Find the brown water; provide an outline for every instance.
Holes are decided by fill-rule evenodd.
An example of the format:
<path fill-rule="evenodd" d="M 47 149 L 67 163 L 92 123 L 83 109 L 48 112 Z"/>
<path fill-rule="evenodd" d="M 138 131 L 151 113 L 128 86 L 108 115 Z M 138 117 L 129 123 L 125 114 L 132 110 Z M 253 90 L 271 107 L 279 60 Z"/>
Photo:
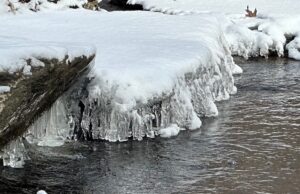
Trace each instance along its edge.
<path fill-rule="evenodd" d="M 38 156 L 27 163 L 23 169 L 0 168 L 0 193 L 34 193 L 40 189 L 44 189 L 50 193 L 189 193 L 300 193 L 300 62 L 282 59 L 280 60 L 260 60 L 244 62 L 241 66 L 245 71 L 243 75 L 236 78 L 238 93 L 229 100 L 218 104 L 220 117 L 212 119 L 205 119 L 202 129 L 194 132 L 186 131 L 171 139 L 149 139 L 141 142 L 131 141 L 124 143 L 95 142 L 91 143 L 73 143 L 60 148 L 43 150 L 44 153 L 50 152 L 49 156 Z"/>

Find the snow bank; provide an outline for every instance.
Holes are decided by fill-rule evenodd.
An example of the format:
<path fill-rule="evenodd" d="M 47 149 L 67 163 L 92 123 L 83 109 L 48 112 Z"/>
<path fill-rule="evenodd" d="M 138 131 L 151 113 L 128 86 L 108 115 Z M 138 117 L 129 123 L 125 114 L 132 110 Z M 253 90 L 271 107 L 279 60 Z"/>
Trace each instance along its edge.
<path fill-rule="evenodd" d="M 28 37 L 18 37 L 18 34 L 9 33 L 9 22 L 2 24 L 3 28 L 7 28 L 4 33 L 1 33 L 0 38 L 0 72 L 3 71 L 11 73 L 14 73 L 18 71 L 22 71 L 26 75 L 30 75 L 30 66 L 28 66 L 26 60 L 30 59 L 35 61 L 34 65 L 43 65 L 43 63 L 38 63 L 35 58 L 45 58 L 49 59 L 51 58 L 55 58 L 59 60 L 63 60 L 67 56 L 70 61 L 74 59 L 74 57 L 83 56 L 81 55 L 90 56 L 95 53 L 95 47 L 91 45 L 71 43 L 54 43 L 53 40 L 51 42 L 41 41 L 29 39 L 35 32 L 28 31 Z M 16 32 L 20 29 L 16 26 L 12 26 L 10 29 L 14 28 Z M 11 17 L 4 17 L 3 20 L 8 19 L 14 19 Z M 8 33 L 11 36 L 7 36 Z"/>
<path fill-rule="evenodd" d="M 300 60 L 300 32 L 299 32 L 294 39 L 295 40 L 292 40 L 289 44 L 288 43 L 286 47 L 288 51 L 289 57 L 297 60 Z"/>
<path fill-rule="evenodd" d="M 211 0 L 207 1 L 201 0 L 128 0 L 128 4 L 139 4 L 143 5 L 144 9 L 154 11 L 166 13 L 171 14 L 185 14 L 209 12 L 244 14 L 244 9 L 245 11 L 247 5 L 254 9 L 256 7 L 260 13 L 285 14 L 298 14 L 299 10 L 300 2 L 297 0 L 221 0 Z"/>
<path fill-rule="evenodd" d="M 300 26 L 298 25 L 300 22 L 300 15 L 296 15 L 292 16 L 265 16 L 262 18 L 234 18 L 229 24 L 224 27 L 225 29 L 226 38 L 229 43 L 232 54 L 245 57 L 245 58 L 252 57 L 262 56 L 267 57 L 271 53 L 276 53 L 279 57 L 285 55 L 285 52 L 288 52 L 288 57 L 296 59 L 299 54 L 297 41 L 300 33 Z"/>
<path fill-rule="evenodd" d="M 49 55 L 63 53 L 64 49 L 55 45 L 64 45 L 69 53 L 74 41 L 79 43 L 75 45 L 94 45 L 97 49 L 94 71 L 88 84 L 76 89 L 66 97 L 64 110 L 58 110 L 48 112 L 37 121 L 30 130 L 34 135 L 40 139 L 41 145 L 56 144 L 52 141 L 56 135 L 65 138 L 70 136 L 69 124 L 72 128 L 74 138 L 80 138 L 105 139 L 111 141 L 125 141 L 130 137 L 140 140 L 144 137 L 153 137 L 158 134 L 157 130 L 175 124 L 182 128 L 195 129 L 201 126 L 200 116 L 218 116 L 217 108 L 214 102 L 228 99 L 230 95 L 236 92 L 232 75 L 233 72 L 240 72 L 240 68 L 234 64 L 221 27 L 217 17 L 208 14 L 184 16 L 173 16 L 148 12 L 126 12 L 103 13 L 80 10 L 74 11 L 70 10 L 63 12 L 52 12 L 0 17 L 0 37 L 9 35 L 14 38 L 18 38 L 15 42 L 11 40 L 3 41 L 6 49 L 15 48 L 16 53 L 21 56 L 25 54 L 18 50 L 27 46 L 27 52 L 31 49 L 40 56 L 45 53 Z M 8 51 L 2 60 L 12 60 Z M 83 51 L 90 52 L 90 47 L 82 47 Z M 58 116 L 64 113 L 69 116 L 64 117 Z M 62 123 L 54 118 L 61 118 Z M 44 51 L 44 46 L 49 49 Z M 77 105 L 82 103 L 81 108 Z"/>
<path fill-rule="evenodd" d="M 233 82 L 232 71 L 238 69 L 233 62 L 217 18 L 211 15 L 185 16 L 174 16 L 143 12 L 126 13 L 126 17 L 119 17 L 124 13 L 116 13 L 110 14 L 111 20 L 117 21 L 118 31 L 116 35 L 110 23 L 106 28 L 114 39 L 97 40 L 98 50 L 95 66 L 95 78 L 88 86 L 88 94 L 83 94 L 79 96 L 89 96 L 81 98 L 82 107 L 80 112 L 77 107 L 68 112 L 75 112 L 74 125 L 83 132 L 77 132 L 76 138 L 90 139 L 103 139 L 111 141 L 125 141 L 130 137 L 141 141 L 145 137 L 153 137 L 158 134 L 157 130 L 176 123 L 181 128 L 193 129 L 201 127 L 200 116 L 214 116 L 219 115 L 214 101 L 228 99 L 230 94 L 237 92 Z M 77 90 L 75 90 L 75 98 L 71 96 L 68 102 L 75 101 L 71 104 L 78 105 Z M 100 36 L 106 37 L 106 34 Z"/>
<path fill-rule="evenodd" d="M 198 14 L 205 12 L 213 12 L 226 15 L 220 16 L 225 34 L 230 46 L 230 49 L 233 55 L 242 56 L 246 58 L 260 56 L 267 57 L 271 54 L 276 54 L 280 57 L 285 55 L 288 51 L 288 57 L 295 59 L 299 59 L 299 46 L 296 39 L 292 43 L 287 46 L 290 37 L 298 37 L 300 31 L 299 22 L 300 15 L 298 9 L 300 6 L 300 1 L 296 0 L 266 0 L 262 1 L 258 0 L 226 0 L 222 1 L 216 0 L 205 1 L 199 0 L 129 0 L 128 3 L 133 4 L 139 4 L 143 5 L 145 9 L 168 14 L 177 14 L 181 15 Z M 247 18 L 244 16 L 247 5 L 249 5 L 251 10 L 258 8 L 258 18 Z"/>
<path fill-rule="evenodd" d="M 5 48 L 1 55 L 1 60 L 9 60 L 13 58 L 10 54 L 20 53 L 18 48 L 26 42 L 20 39 L 40 41 L 25 51 L 32 49 L 40 55 L 46 53 L 49 55 L 60 53 L 62 54 L 63 48 L 53 46 L 48 42 L 60 42 L 66 45 L 73 45 L 73 41 L 94 45 L 98 48 L 95 70 L 95 72 L 102 81 L 110 88 L 114 85 L 119 85 L 116 92 L 117 98 L 123 99 L 118 103 L 135 105 L 135 101 L 145 102 L 150 98 L 156 95 L 160 95 L 166 91 L 170 92 L 174 85 L 174 80 L 178 77 L 182 77 L 185 73 L 195 71 L 201 65 L 206 66 L 209 60 L 213 63 L 218 63 L 220 59 L 225 58 L 223 47 L 217 40 L 221 38 L 222 34 L 216 18 L 209 16 L 199 16 L 175 17 L 157 14 L 137 12 L 129 13 L 109 13 L 105 14 L 80 11 L 73 12 L 69 11 L 64 13 L 27 15 L 0 18 L 0 23 L 4 27 L 0 29 L 0 36 L 5 36 L 9 34 L 13 37 L 20 37 L 14 42 L 1 39 L 2 43 L 0 49 Z M 41 49 L 42 45 L 49 45 L 47 50 Z"/>

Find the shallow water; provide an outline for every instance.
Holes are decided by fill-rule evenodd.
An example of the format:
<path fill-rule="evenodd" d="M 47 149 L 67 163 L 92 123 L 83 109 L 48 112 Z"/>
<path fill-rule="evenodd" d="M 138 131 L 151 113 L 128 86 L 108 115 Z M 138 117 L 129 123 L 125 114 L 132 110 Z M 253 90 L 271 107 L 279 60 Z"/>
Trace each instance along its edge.
<path fill-rule="evenodd" d="M 300 62 L 283 59 L 277 60 L 260 60 L 242 62 L 241 66 L 244 70 L 244 74 L 235 78 L 239 93 L 229 100 L 218 104 L 220 117 L 212 119 L 205 119 L 201 130 L 181 132 L 177 137 L 170 139 L 149 139 L 141 142 L 131 141 L 124 143 L 95 142 L 91 143 L 72 143 L 60 148 L 48 149 L 49 156 L 42 156 L 38 153 L 27 163 L 23 169 L 0 168 L 0 193 L 34 193 L 41 188 L 51 193 L 193 193 L 300 193 Z"/>

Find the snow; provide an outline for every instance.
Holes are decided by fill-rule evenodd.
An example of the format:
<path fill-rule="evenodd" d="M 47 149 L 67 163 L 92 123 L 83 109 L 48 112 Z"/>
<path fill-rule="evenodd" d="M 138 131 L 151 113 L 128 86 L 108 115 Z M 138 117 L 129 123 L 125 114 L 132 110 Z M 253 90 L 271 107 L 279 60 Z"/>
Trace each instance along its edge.
<path fill-rule="evenodd" d="M 300 28 L 298 24 L 299 24 L 300 20 L 300 15 L 295 15 L 293 16 L 266 16 L 263 18 L 235 18 L 233 22 L 224 27 L 225 29 L 226 38 L 229 43 L 232 54 L 245 57 L 244 58 L 261 56 L 268 57 L 270 51 L 277 53 L 278 56 L 284 56 L 286 49 L 289 53 L 288 57 L 292 58 L 297 59 L 299 45 L 297 45 L 297 37 L 299 37 Z M 295 38 L 292 42 L 287 45 L 287 41 L 289 37 Z"/>
<path fill-rule="evenodd" d="M 79 138 L 70 127 L 76 125 L 87 133 L 92 125 L 93 139 L 105 139 L 111 141 L 126 141 L 131 135 L 134 139 L 141 140 L 145 137 L 153 137 L 157 134 L 157 130 L 175 124 L 180 127 L 193 130 L 201 127 L 200 116 L 218 116 L 218 111 L 214 101 L 226 100 L 236 91 L 232 74 L 241 72 L 240 68 L 234 63 L 221 27 L 218 16 L 210 14 L 183 16 L 173 16 L 148 12 L 94 12 L 83 10 L 67 10 L 63 12 L 53 11 L 12 15 L 5 15 L 0 18 L 0 27 L 1 54 L 0 69 L 13 72 L 23 68 L 24 73 L 30 74 L 30 68 L 26 67 L 25 59 L 30 57 L 36 60 L 40 57 L 52 57 L 59 58 L 67 55 L 71 57 L 80 54 L 90 55 L 96 52 L 96 57 L 93 70 L 90 77 L 94 77 L 92 81 L 88 86 L 88 94 L 71 99 L 83 90 L 80 89 L 64 97 L 63 102 L 58 101 L 33 124 L 29 131 L 36 139 L 36 145 L 53 146 L 61 145 L 61 140 L 70 137 Z M 163 110 L 158 109 L 153 112 L 143 106 L 152 101 L 161 104 Z M 81 120 L 78 125 L 79 114 L 78 105 L 80 99 L 86 107 Z M 94 101 L 99 101 L 98 105 L 91 105 Z M 58 104 L 69 104 L 68 108 Z M 103 123 L 97 128 L 99 119 Z M 103 114 L 103 108 L 108 109 Z"/>
<path fill-rule="evenodd" d="M 0 86 L 0 94 L 10 92 L 10 87 L 8 86 Z"/>
<path fill-rule="evenodd" d="M 176 125 L 177 124 L 172 124 L 172 125 L 166 128 L 163 128 L 159 130 L 159 135 L 164 138 L 168 138 L 173 136 L 177 136 L 180 131 L 181 130 L 183 130 Z"/>
<path fill-rule="evenodd" d="M 1 0 L 0 5 L 0 15 L 3 14 L 8 14 L 8 13 L 12 14 L 29 13 L 37 11 L 41 11 L 46 12 L 44 11 L 59 10 L 63 10 L 70 9 L 70 7 L 75 7 L 82 8 L 85 3 L 87 3 L 87 0 L 60 0 L 56 3 L 50 2 L 47 0 L 31 0 L 31 1 L 27 3 L 22 3 L 18 1 L 20 0 L 9 0 L 9 1 L 13 6 L 14 7 L 14 11 L 13 12 L 9 6 L 8 0 Z"/>
<path fill-rule="evenodd" d="M 90 56 L 95 53 L 95 49 L 92 45 L 88 45 L 72 43 L 73 44 L 67 43 L 55 43 L 53 38 L 50 42 L 48 42 L 29 39 L 32 37 L 32 31 L 30 31 L 30 26 L 27 32 L 27 36 L 22 37 L 22 38 L 18 36 L 19 27 L 22 27 L 21 24 L 16 23 L 14 24 L 21 25 L 18 27 L 12 23 L 14 23 L 14 15 L 10 17 L 5 17 L 1 18 L 1 22 L 5 22 L 2 24 L 2 32 L 0 36 L 0 72 L 4 71 L 12 73 L 22 70 L 25 75 L 30 75 L 30 66 L 28 66 L 26 60 L 30 59 L 33 60 L 35 65 L 44 65 L 36 59 L 38 58 L 55 58 L 59 60 L 63 60 L 66 56 L 70 56 L 67 58 L 71 61 L 74 57 L 83 56 L 81 55 Z M 33 14 L 31 17 L 35 17 Z M 13 33 L 14 30 L 17 33 Z M 9 34 L 11 36 L 6 36 Z"/>
<path fill-rule="evenodd" d="M 129 13 L 103 13 L 83 11 L 65 11 L 67 12 L 45 13 L 34 15 L 30 14 L 4 17 L 0 19 L 1 25 L 6 27 L 0 29 L 0 37 L 8 35 L 19 38 L 14 41 L 6 38 L 0 38 L 1 44 L 0 64 L 13 64 L 2 60 L 12 60 L 16 54 L 23 58 L 34 53 L 39 56 L 49 55 L 55 57 L 63 57 L 69 49 L 57 46 L 51 42 L 57 42 L 67 46 L 74 45 L 64 42 L 73 42 L 88 43 L 96 46 L 98 50 L 96 59 L 95 72 L 100 79 L 110 88 L 114 85 L 118 87 L 115 93 L 121 104 L 130 104 L 134 106 L 136 101 L 146 102 L 149 98 L 172 90 L 176 77 L 183 76 L 186 72 L 195 71 L 199 65 L 207 65 L 207 60 L 218 60 L 224 56 L 217 40 L 220 35 L 219 25 L 215 17 L 207 16 L 199 16 L 175 17 L 158 14 L 137 12 Z M 21 67 L 9 65 L 14 70 Z M 46 49 L 41 45 L 47 45 Z"/>
<path fill-rule="evenodd" d="M 52 107 L 41 115 L 28 130 L 27 134 L 25 135 L 27 139 L 30 143 L 34 143 L 39 146 L 56 147 L 63 145 L 69 134 L 71 133 L 69 128 L 67 114 L 65 110 L 65 103 L 61 97 L 52 105 Z"/>
<path fill-rule="evenodd" d="M 284 56 L 285 52 L 285 48 L 289 52 L 288 57 L 298 60 L 300 55 L 297 39 L 287 46 L 287 36 L 292 37 L 299 37 L 300 27 L 299 28 L 300 16 L 298 9 L 300 5 L 300 1 L 296 0 L 263 0 L 227 0 L 223 1 L 215 0 L 206 1 L 198 0 L 129 0 L 129 4 L 142 4 L 145 9 L 157 12 L 162 12 L 167 14 L 190 15 L 205 13 L 214 13 L 223 14 L 220 18 L 225 35 L 233 55 L 241 56 L 245 58 L 262 56 L 267 58 L 270 54 L 270 52 L 275 53 L 280 57 Z M 249 18 L 245 17 L 245 10 L 248 4 L 251 11 L 257 8 L 258 14 L 256 18 Z"/>
<path fill-rule="evenodd" d="M 207 1 L 201 0 L 129 0 L 128 3 L 131 4 L 139 4 L 143 5 L 144 9 L 172 14 L 183 14 L 215 12 L 221 13 L 232 14 L 244 14 L 244 10 L 246 9 L 247 5 L 249 5 L 251 9 L 257 8 L 259 12 L 263 13 L 282 14 L 298 14 L 300 2 L 297 0 L 211 0 Z"/>
<path fill-rule="evenodd" d="M 92 139 L 104 139 L 110 141 L 126 141 L 130 137 L 141 141 L 144 137 L 154 138 L 156 134 L 165 137 L 176 136 L 183 128 L 192 130 L 201 128 L 201 116 L 209 117 L 219 115 L 215 101 L 226 100 L 236 91 L 232 74 L 242 73 L 242 69 L 234 64 L 231 54 L 246 57 L 268 56 L 272 51 L 283 57 L 287 49 L 289 57 L 300 60 L 300 17 L 298 11 L 299 3 L 294 0 L 279 1 L 271 0 L 260 1 L 256 0 L 228 0 L 224 1 L 214 0 L 209 1 L 191 0 L 130 0 L 129 3 L 142 3 L 145 9 L 168 14 L 148 12 L 94 12 L 83 10 L 68 10 L 70 4 L 82 2 L 78 0 L 65 0 L 56 5 L 43 0 L 38 13 L 29 12 L 31 4 L 22 5 L 16 1 L 14 4 L 20 14 L 7 14 L 7 5 L 0 3 L 0 13 L 4 13 L 0 19 L 0 70 L 12 73 L 22 70 L 23 74 L 30 76 L 32 68 L 26 64 L 26 59 L 34 60 L 37 66 L 43 65 L 38 59 L 43 57 L 63 59 L 67 54 L 70 60 L 77 56 L 96 54 L 93 71 L 90 75 L 90 84 L 81 83 L 63 96 L 30 127 L 26 136 L 33 137 L 32 143 L 42 146 L 61 146 L 67 138 L 79 139 L 74 126 L 81 129 L 86 140 L 90 134 Z M 23 163 L 19 150 L 23 148 L 18 141 L 8 145 L 4 156 L 6 165 L 20 167 Z M 257 18 L 244 18 L 244 10 L 248 4 L 252 8 L 257 7 L 259 14 Z M 0 92 L 9 91 L 9 87 L 0 85 Z M 85 110 L 80 110 L 79 101 L 83 104 Z M 65 11 L 52 11 L 60 9 Z M 287 42 L 289 36 L 292 40 Z"/>
<path fill-rule="evenodd" d="M 47 194 L 47 192 L 43 190 L 39 190 L 36 194 Z"/>
<path fill-rule="evenodd" d="M 289 57 L 297 60 L 300 60 L 300 33 L 299 33 L 294 40 L 290 42 L 287 46 L 287 50 L 289 51 Z"/>

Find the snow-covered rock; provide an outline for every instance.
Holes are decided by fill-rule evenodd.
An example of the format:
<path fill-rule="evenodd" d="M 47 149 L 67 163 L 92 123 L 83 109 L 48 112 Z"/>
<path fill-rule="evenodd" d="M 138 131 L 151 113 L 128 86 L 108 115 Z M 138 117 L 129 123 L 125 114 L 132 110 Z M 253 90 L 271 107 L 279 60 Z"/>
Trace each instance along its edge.
<path fill-rule="evenodd" d="M 220 16 L 213 14 L 201 14 L 181 16 L 174 16 L 149 12 L 118 12 L 110 13 L 79 10 L 67 10 L 63 12 L 40 12 L 33 14 L 4 15 L 0 20 L 0 50 L 0 69 L 10 73 L 21 72 L 27 76 L 33 76 L 32 66 L 28 67 L 28 58 L 39 66 L 44 66 L 34 59 L 54 57 L 61 59 L 67 56 L 70 61 L 79 54 L 88 56 L 96 51 L 96 56 L 92 73 L 83 81 L 76 85 L 56 102 L 49 110 L 43 113 L 29 129 L 25 135 L 29 142 L 43 146 L 55 146 L 59 145 L 68 138 L 79 139 L 104 139 L 110 141 L 126 141 L 130 136 L 134 139 L 141 140 L 145 137 L 153 138 L 157 135 L 166 136 L 176 135 L 181 128 L 193 130 L 201 127 L 201 117 L 217 116 L 218 112 L 215 101 L 226 100 L 237 91 L 234 85 L 233 73 L 241 73 L 241 69 L 234 64 L 224 32 Z M 18 141 L 12 143 L 5 149 L 7 153 L 22 147 Z M 6 164 L 11 165 L 10 159 Z"/>
<path fill-rule="evenodd" d="M 75 58 L 82 55 L 86 56 L 90 56 L 95 54 L 95 48 L 92 44 L 77 43 L 67 44 L 57 43 L 53 40 L 49 41 L 41 41 L 30 38 L 36 36 L 35 32 L 29 31 L 30 26 L 28 26 L 27 36 L 21 37 L 17 35 L 19 34 L 13 32 L 9 33 L 9 30 L 17 31 L 21 30 L 16 26 L 15 27 L 13 23 L 18 25 L 17 21 L 14 22 L 14 16 L 3 16 L 2 25 L 3 29 L 7 28 L 4 33 L 3 31 L 0 36 L 0 72 L 7 72 L 12 74 L 18 72 L 29 75 L 31 74 L 31 68 L 34 67 L 45 66 L 38 58 L 44 58 L 49 59 L 54 58 L 60 61 L 63 61 L 67 55 L 68 61 L 72 61 Z M 32 66 L 28 66 L 28 60 L 30 60 Z M 11 24 L 13 24 L 10 28 L 9 25 Z M 34 14 L 30 16 L 35 17 Z M 20 15 L 19 17 L 24 17 Z"/>
<path fill-rule="evenodd" d="M 67 48 L 80 45 L 94 45 L 97 49 L 94 69 L 87 80 L 72 89 L 48 111 L 43 114 L 32 126 L 28 132 L 37 139 L 36 144 L 50 146 L 57 145 L 56 140 L 66 139 L 68 137 L 81 139 L 105 139 L 111 141 L 125 141 L 130 137 L 140 140 L 144 137 L 153 137 L 158 134 L 158 130 L 176 124 L 181 128 L 194 129 L 201 127 L 201 116 L 218 116 L 218 111 L 214 102 L 228 99 L 230 94 L 234 94 L 236 90 L 232 74 L 242 70 L 234 63 L 220 24 L 218 16 L 208 14 L 185 16 L 173 16 L 148 12 L 123 12 L 104 13 L 79 10 L 75 11 L 53 12 L 7 16 L 0 18 L 0 25 L 6 26 L 0 29 L 0 37 L 9 34 L 17 41 L 7 40 L 5 44 L 13 43 L 11 47 L 15 49 L 20 56 L 25 55 L 17 49 L 25 46 L 28 42 L 32 42 L 28 48 L 33 49 L 34 53 L 52 55 L 52 52 L 43 52 L 43 46 L 48 46 L 49 50 L 55 53 L 64 53 L 53 45 L 59 44 Z M 13 60 L 8 51 L 2 58 L 7 61 Z M 83 50 L 90 54 L 92 47 L 83 46 Z"/>
<path fill-rule="evenodd" d="M 296 38 L 291 44 L 287 45 L 290 37 L 299 37 L 300 31 L 299 22 L 300 24 L 300 15 L 298 10 L 300 3 L 298 0 L 266 0 L 262 1 L 258 0 L 223 0 L 225 1 L 213 0 L 208 1 L 196 0 L 128 0 L 128 4 L 141 4 L 146 9 L 151 11 L 160 12 L 167 14 L 186 15 L 192 15 L 210 12 L 221 14 L 224 14 L 220 17 L 223 29 L 231 51 L 233 55 L 241 56 L 245 58 L 262 56 L 267 57 L 272 54 L 275 54 L 280 57 L 285 55 L 294 59 L 299 59 L 299 52 Z M 255 8 L 259 11 L 257 17 L 251 18 L 245 17 L 245 10 L 248 5 L 250 6 L 250 10 Z"/>
<path fill-rule="evenodd" d="M 224 26 L 225 30 L 226 38 L 230 46 L 230 49 L 233 55 L 243 56 L 244 58 L 261 56 L 268 57 L 269 54 L 276 53 L 280 57 L 288 53 L 288 57 L 292 58 L 297 59 L 296 54 L 297 56 L 299 46 L 297 46 L 297 37 L 299 37 L 300 29 L 299 25 L 300 21 L 300 15 L 294 15 L 292 16 L 267 16 L 255 18 L 235 18 Z M 289 41 L 292 41 L 289 45 Z"/>

